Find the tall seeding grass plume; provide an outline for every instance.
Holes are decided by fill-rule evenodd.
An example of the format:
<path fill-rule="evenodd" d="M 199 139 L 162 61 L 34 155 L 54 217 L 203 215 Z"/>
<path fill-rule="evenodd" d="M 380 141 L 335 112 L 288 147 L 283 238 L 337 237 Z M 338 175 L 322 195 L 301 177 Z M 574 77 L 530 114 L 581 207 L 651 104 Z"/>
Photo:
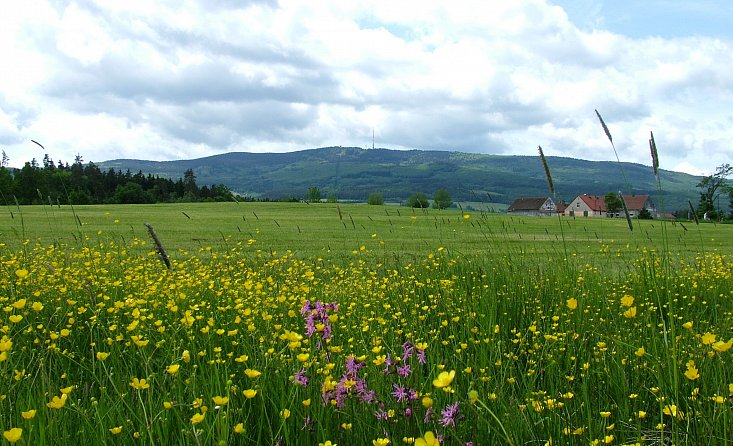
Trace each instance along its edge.
<path fill-rule="evenodd" d="M 648 221 L 615 219 L 521 217 L 468 211 L 322 203 L 237 203 L 233 202 L 127 206 L 8 206 L 0 215 L 0 428 L 2 442 L 29 445 L 397 445 L 733 445 L 733 232 L 730 225 L 698 224 L 693 230 L 678 222 Z M 563 185 L 552 184 L 551 167 L 539 149 L 551 193 Z M 652 165 L 657 176 L 656 142 L 651 134 Z"/>

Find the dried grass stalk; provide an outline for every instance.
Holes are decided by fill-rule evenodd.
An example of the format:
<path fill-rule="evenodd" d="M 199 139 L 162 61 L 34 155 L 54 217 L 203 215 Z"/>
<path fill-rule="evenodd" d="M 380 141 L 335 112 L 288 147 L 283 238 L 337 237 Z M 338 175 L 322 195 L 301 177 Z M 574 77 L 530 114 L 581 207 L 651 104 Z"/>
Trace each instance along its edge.
<path fill-rule="evenodd" d="M 694 208 L 690 200 L 688 200 L 688 203 L 690 211 L 697 226 L 698 224 L 699 226 L 699 222 L 698 218 L 697 213 Z"/>
<path fill-rule="evenodd" d="M 619 195 L 621 199 L 622 205 L 629 228 L 633 233 L 633 227 L 632 222 L 628 208 L 623 195 L 619 190 Z"/>
<path fill-rule="evenodd" d="M 652 163 L 655 176 L 658 176 L 658 172 L 659 164 L 658 154 L 656 144 L 654 138 L 653 132 L 650 132 L 650 137 L 649 142 L 652 160 Z"/>
<path fill-rule="evenodd" d="M 156 249 L 162 262 L 164 263 L 167 269 L 171 269 L 171 266 L 169 258 L 164 248 L 153 227 L 148 223 L 144 223 L 144 224 L 156 246 Z"/>
<path fill-rule="evenodd" d="M 598 111 L 597 109 L 594 109 L 597 116 L 600 122 L 605 133 L 612 145 L 613 145 L 613 140 L 610 132 L 602 117 Z"/>
<path fill-rule="evenodd" d="M 538 146 L 538 150 L 543 166 L 548 184 L 550 192 L 553 196 L 555 193 L 554 186 L 549 168 L 541 146 Z"/>

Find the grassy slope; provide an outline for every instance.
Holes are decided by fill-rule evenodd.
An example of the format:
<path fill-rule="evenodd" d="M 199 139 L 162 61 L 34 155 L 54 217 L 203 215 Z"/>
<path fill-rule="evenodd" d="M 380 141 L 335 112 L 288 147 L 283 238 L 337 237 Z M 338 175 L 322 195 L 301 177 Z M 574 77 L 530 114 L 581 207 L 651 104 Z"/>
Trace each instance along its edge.
<path fill-rule="evenodd" d="M 334 193 L 341 199 L 365 200 L 370 192 L 381 191 L 387 200 L 401 201 L 416 190 L 431 194 L 438 188 L 446 187 L 456 200 L 489 201 L 508 204 L 517 197 L 546 195 L 547 187 L 540 161 L 536 156 L 505 156 L 417 150 L 401 151 L 382 149 L 370 150 L 337 147 L 277 154 L 229 153 L 200 159 L 163 162 L 132 160 L 117 160 L 100 163 L 103 167 L 157 174 L 179 178 L 187 168 L 192 168 L 201 184 L 223 183 L 238 192 L 275 198 L 290 196 L 303 197 L 309 186 L 318 186 L 326 194 Z M 651 195 L 662 201 L 666 209 L 673 210 L 685 207 L 688 199 L 698 201 L 695 185 L 700 180 L 696 177 L 678 172 L 661 171 L 663 191 L 661 198 L 657 193 L 654 178 L 648 166 L 628 163 L 622 164 L 632 189 L 623 183 L 617 162 L 595 162 L 559 157 L 548 157 L 548 163 L 560 198 L 569 201 L 581 193 L 602 194 L 611 191 Z"/>

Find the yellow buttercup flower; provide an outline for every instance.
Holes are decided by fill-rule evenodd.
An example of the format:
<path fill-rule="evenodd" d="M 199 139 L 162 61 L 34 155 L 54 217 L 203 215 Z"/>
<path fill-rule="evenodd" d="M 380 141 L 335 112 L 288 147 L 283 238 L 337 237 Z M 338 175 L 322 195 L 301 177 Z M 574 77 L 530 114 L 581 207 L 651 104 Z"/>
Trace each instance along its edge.
<path fill-rule="evenodd" d="M 387 438 L 380 438 L 372 441 L 373 446 L 386 446 L 390 444 L 390 440 Z"/>
<path fill-rule="evenodd" d="M 712 344 L 717 341 L 716 340 L 716 335 L 708 332 L 706 332 L 706 333 L 702 335 L 702 341 L 704 345 L 708 345 Z"/>
<path fill-rule="evenodd" d="M 256 396 L 257 392 L 256 390 L 252 389 L 248 389 L 243 391 L 243 395 L 248 399 L 254 398 Z"/>
<path fill-rule="evenodd" d="M 699 378 L 700 376 L 698 370 L 695 365 L 694 361 L 689 361 L 686 365 L 687 369 L 684 373 L 685 377 L 690 380 L 695 380 Z"/>
<path fill-rule="evenodd" d="M 29 409 L 31 410 L 21 412 L 22 419 L 29 420 L 34 418 L 36 414 L 36 410 L 34 409 Z"/>
<path fill-rule="evenodd" d="M 684 418 L 684 414 L 676 405 L 672 404 L 673 405 L 666 405 L 663 409 L 663 413 L 666 415 L 678 418 L 678 419 L 682 419 Z"/>
<path fill-rule="evenodd" d="M 16 276 L 20 279 L 23 279 L 27 277 L 29 273 L 28 270 L 24 269 L 17 269 L 15 272 Z"/>
<path fill-rule="evenodd" d="M 284 409 L 280 411 L 280 414 L 281 418 L 285 419 L 289 418 L 291 413 L 289 409 Z"/>
<path fill-rule="evenodd" d="M 108 429 L 109 431 L 112 435 L 116 435 L 122 432 L 122 426 L 119 426 L 111 428 Z"/>
<path fill-rule="evenodd" d="M 97 352 L 96 355 L 96 359 L 100 361 L 103 361 L 109 357 L 110 353 L 106 352 Z"/>
<path fill-rule="evenodd" d="M 720 341 L 715 342 L 712 347 L 716 352 L 723 353 L 727 351 L 733 347 L 733 337 L 726 342 Z"/>
<path fill-rule="evenodd" d="M 180 364 L 170 364 L 166 369 L 166 371 L 169 375 L 174 376 L 177 374 L 180 368 Z"/>
<path fill-rule="evenodd" d="M 235 425 L 234 430 L 235 433 L 240 434 L 244 433 L 245 430 L 244 425 L 243 423 L 237 423 L 239 424 Z"/>
<path fill-rule="evenodd" d="M 633 305 L 634 301 L 635 300 L 633 296 L 628 295 L 624 295 L 621 299 L 621 304 L 626 307 L 630 307 Z"/>
<path fill-rule="evenodd" d="M 433 385 L 437 388 L 445 388 L 451 384 L 455 377 L 455 371 L 446 372 L 444 371 L 439 374 L 437 378 L 433 380 Z"/>
<path fill-rule="evenodd" d="M 205 413 L 197 413 L 193 415 L 190 420 L 193 425 L 196 425 L 202 422 L 205 418 Z"/>
<path fill-rule="evenodd" d="M 5 438 L 8 442 L 13 443 L 17 442 L 21 437 L 22 435 L 23 429 L 21 428 L 12 428 L 3 432 L 3 438 Z"/>
<path fill-rule="evenodd" d="M 60 409 L 64 407 L 68 396 L 67 394 L 63 394 L 59 397 L 60 396 L 54 396 L 51 401 L 47 403 L 47 407 L 51 409 Z"/>
<path fill-rule="evenodd" d="M 645 349 L 643 346 L 636 350 L 634 354 L 638 357 L 642 357 L 646 354 Z"/>
<path fill-rule="evenodd" d="M 220 396 L 214 396 L 212 399 L 215 405 L 220 406 L 224 406 L 229 402 L 229 398 L 228 397 Z"/>
<path fill-rule="evenodd" d="M 149 388 L 150 386 L 144 378 L 143 379 L 133 378 L 130 384 L 131 387 L 136 390 L 144 390 Z"/>
<path fill-rule="evenodd" d="M 577 299 L 573 298 L 569 298 L 566 302 L 567 307 L 571 310 L 575 310 L 577 307 L 578 303 Z"/>
<path fill-rule="evenodd" d="M 424 434 L 424 436 L 416 439 L 414 445 L 417 446 L 440 446 L 440 443 L 437 437 L 430 430 Z"/>
<path fill-rule="evenodd" d="M 244 372 L 246 376 L 252 379 L 258 378 L 261 374 L 262 373 L 256 370 L 247 368 Z"/>

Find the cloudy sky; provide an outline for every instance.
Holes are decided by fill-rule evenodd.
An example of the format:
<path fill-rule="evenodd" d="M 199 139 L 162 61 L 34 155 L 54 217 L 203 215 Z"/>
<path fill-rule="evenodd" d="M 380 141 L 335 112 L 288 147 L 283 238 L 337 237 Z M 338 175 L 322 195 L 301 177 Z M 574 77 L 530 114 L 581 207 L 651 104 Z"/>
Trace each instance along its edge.
<path fill-rule="evenodd" d="M 72 162 L 77 153 L 87 161 L 132 158 L 163 160 L 194 158 L 232 151 L 281 152 L 335 145 L 371 147 L 373 130 L 378 147 L 534 155 L 541 144 L 546 154 L 596 160 L 616 159 L 593 111 L 599 109 L 611 131 L 621 160 L 649 164 L 648 133 L 654 130 L 662 168 L 698 174 L 711 172 L 720 164 L 733 161 L 733 4 L 728 0 L 443 0 L 302 0 L 125 0 L 8 0 L 0 17 L 0 144 L 15 167 L 45 152 L 30 140 L 42 142 L 52 159 Z"/>

